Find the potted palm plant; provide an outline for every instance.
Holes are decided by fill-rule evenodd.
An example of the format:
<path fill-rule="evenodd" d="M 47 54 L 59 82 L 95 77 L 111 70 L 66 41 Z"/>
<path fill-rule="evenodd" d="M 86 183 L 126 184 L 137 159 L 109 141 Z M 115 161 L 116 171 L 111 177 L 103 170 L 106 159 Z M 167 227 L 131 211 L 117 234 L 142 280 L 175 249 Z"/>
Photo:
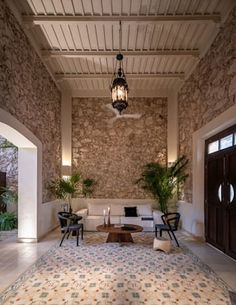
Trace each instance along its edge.
<path fill-rule="evenodd" d="M 167 165 L 163 165 L 157 162 L 149 163 L 145 165 L 142 173 L 141 178 L 136 181 L 138 183 L 142 186 L 142 188 L 153 194 L 154 199 L 158 201 L 160 209 L 164 214 L 168 213 L 168 201 L 177 193 L 179 188 L 183 183 L 186 179 L 188 175 L 185 172 L 188 161 L 185 156 L 180 156 L 169 168 Z"/>
<path fill-rule="evenodd" d="M 94 187 L 96 183 L 94 179 L 88 178 L 87 178 L 83 180 L 82 185 L 82 193 L 84 197 L 90 197 L 94 190 Z"/>
<path fill-rule="evenodd" d="M 71 198 L 75 196 L 79 191 L 80 187 L 81 176 L 80 173 L 76 172 L 67 178 L 59 178 L 52 181 L 49 188 L 52 192 L 57 198 L 67 200 L 69 205 L 69 212 L 72 212 L 71 203 Z"/>

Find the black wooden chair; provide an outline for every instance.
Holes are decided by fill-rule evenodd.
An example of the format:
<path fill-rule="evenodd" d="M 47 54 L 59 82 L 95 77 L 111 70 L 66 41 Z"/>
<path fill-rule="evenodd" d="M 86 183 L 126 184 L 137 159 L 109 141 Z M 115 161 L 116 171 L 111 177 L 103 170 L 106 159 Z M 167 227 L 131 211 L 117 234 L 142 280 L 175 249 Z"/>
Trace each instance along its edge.
<path fill-rule="evenodd" d="M 172 235 L 174 239 L 178 247 L 179 247 L 179 244 L 174 232 L 178 230 L 178 227 L 180 219 L 180 214 L 178 213 L 168 213 L 161 216 L 163 223 L 164 224 L 156 224 L 155 227 L 155 235 L 157 238 L 157 231 L 161 232 L 160 233 L 160 236 L 162 236 L 162 232 L 165 231 L 167 232 L 171 240 L 172 240 Z"/>
<path fill-rule="evenodd" d="M 81 231 L 81 239 L 83 239 L 83 225 L 82 223 L 78 223 L 82 218 L 82 217 L 72 213 L 66 212 L 58 212 L 58 217 L 61 229 L 61 233 L 63 234 L 60 244 L 60 246 L 61 246 L 67 234 L 67 240 L 69 237 L 71 232 L 76 234 L 77 246 L 79 245 L 79 239 L 80 229 Z"/>

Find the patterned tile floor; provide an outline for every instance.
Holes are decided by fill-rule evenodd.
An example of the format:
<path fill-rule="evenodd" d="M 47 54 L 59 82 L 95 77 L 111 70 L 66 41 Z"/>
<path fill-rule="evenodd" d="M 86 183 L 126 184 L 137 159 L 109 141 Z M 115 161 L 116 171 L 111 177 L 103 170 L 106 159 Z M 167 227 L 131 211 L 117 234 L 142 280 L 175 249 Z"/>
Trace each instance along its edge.
<path fill-rule="evenodd" d="M 228 290 L 225 285 L 207 265 L 203 264 L 199 259 L 184 247 L 178 248 L 173 246 L 171 253 L 167 254 L 152 249 L 153 233 L 141 233 L 134 236 L 135 244 L 120 244 L 112 243 L 106 245 L 105 240 L 106 236 L 101 233 L 86 233 L 84 240 L 78 248 L 75 244 L 75 240 L 71 239 L 65 241 L 63 247 L 59 248 L 58 243 L 45 254 L 15 282 L 0 295 L 0 304 L 33 305 L 112 305 L 160 305 L 188 305 L 192 304 L 199 305 L 230 305 Z"/>

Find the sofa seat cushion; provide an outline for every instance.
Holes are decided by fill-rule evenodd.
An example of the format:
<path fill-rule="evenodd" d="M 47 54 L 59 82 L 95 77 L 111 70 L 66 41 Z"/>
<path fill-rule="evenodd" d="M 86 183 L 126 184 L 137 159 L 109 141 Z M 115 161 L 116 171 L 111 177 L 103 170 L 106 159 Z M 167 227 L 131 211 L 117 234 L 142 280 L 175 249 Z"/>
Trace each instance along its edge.
<path fill-rule="evenodd" d="M 121 224 L 131 224 L 138 225 L 142 226 L 142 222 L 141 217 L 127 217 L 121 216 L 120 218 Z"/>
<path fill-rule="evenodd" d="M 153 219 L 143 218 L 142 216 L 141 225 L 144 229 L 144 231 L 153 231 L 154 227 L 154 223 Z"/>
<path fill-rule="evenodd" d="M 120 224 L 120 216 L 110 216 L 110 223 L 113 224 Z M 106 224 L 107 222 L 107 216 L 106 218 Z"/>

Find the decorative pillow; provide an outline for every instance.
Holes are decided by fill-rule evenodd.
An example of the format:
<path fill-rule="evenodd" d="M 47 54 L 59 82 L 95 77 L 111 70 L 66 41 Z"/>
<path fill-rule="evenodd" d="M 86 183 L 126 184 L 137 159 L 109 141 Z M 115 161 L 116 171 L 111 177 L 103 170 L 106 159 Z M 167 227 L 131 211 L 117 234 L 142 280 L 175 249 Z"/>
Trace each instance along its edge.
<path fill-rule="evenodd" d="M 137 214 L 137 208 L 136 206 L 134 207 L 124 207 L 125 211 L 125 217 L 135 217 L 139 216 Z"/>

